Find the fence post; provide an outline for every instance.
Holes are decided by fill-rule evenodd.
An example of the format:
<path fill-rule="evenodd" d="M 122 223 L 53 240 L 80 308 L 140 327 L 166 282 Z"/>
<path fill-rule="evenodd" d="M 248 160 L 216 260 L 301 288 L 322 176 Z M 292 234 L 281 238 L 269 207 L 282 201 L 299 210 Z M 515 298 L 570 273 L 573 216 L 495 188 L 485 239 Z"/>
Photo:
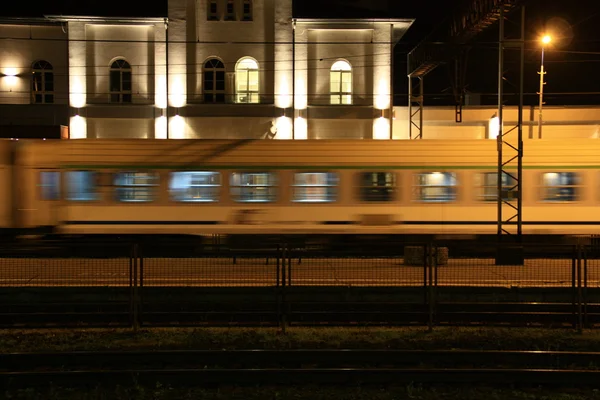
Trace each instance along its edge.
<path fill-rule="evenodd" d="M 136 332 L 139 328 L 138 303 L 138 260 L 139 262 L 138 255 L 138 245 L 136 242 L 133 246 L 134 259 L 133 266 L 133 328 Z"/>
<path fill-rule="evenodd" d="M 280 285 L 281 275 L 281 270 L 280 272 L 281 264 L 281 245 L 277 243 L 276 264 L 276 277 L 275 288 L 276 306 L 277 320 L 279 325 L 281 325 L 282 306 L 281 301 Z"/>
<path fill-rule="evenodd" d="M 425 268 L 427 269 L 428 273 L 427 285 L 428 287 L 428 331 L 432 331 L 434 323 L 434 298 L 433 275 L 434 270 L 432 256 L 433 251 L 433 247 L 430 242 L 423 247 L 425 252 L 424 257 Z"/>
<path fill-rule="evenodd" d="M 144 272 L 144 263 L 143 248 L 138 248 L 139 272 L 139 287 L 137 295 L 137 318 L 138 324 L 140 327 L 143 323 L 143 294 Z"/>
<path fill-rule="evenodd" d="M 582 254 L 583 256 L 583 308 L 584 326 L 589 329 L 589 321 L 587 309 L 588 303 L 588 295 L 587 291 L 588 283 L 588 266 L 587 247 L 584 246 Z"/>
<path fill-rule="evenodd" d="M 281 293 L 280 295 L 282 307 L 282 311 L 280 315 L 280 325 L 282 333 L 286 334 L 287 322 L 287 316 L 286 287 L 286 276 L 287 244 L 283 243 L 282 249 L 281 264 Z"/>
<path fill-rule="evenodd" d="M 578 251 L 578 246 L 574 244 L 573 251 L 571 267 L 571 278 L 572 298 L 573 318 L 574 316 L 573 323 L 573 328 L 577 330 L 577 273 Z"/>
<path fill-rule="evenodd" d="M 581 243 L 578 243 L 577 248 L 577 301 L 578 321 L 578 325 L 577 329 L 580 334 L 583 328 L 583 323 L 582 304 L 583 300 L 582 285 L 582 247 Z"/>

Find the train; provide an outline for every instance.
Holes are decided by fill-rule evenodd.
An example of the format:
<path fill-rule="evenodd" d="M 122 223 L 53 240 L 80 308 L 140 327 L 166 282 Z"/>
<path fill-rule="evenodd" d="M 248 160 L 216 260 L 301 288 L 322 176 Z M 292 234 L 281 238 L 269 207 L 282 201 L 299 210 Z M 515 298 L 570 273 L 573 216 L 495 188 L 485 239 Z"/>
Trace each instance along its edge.
<path fill-rule="evenodd" d="M 317 140 L 295 141 L 261 140 L 114 140 L 100 139 L 78 140 L 30 140 L 0 140 L 0 228 L 4 236 L 35 237 L 51 235 L 58 237 L 97 235 L 177 235 L 194 236 L 217 235 L 416 235 L 495 235 L 498 229 L 497 174 L 498 156 L 496 140 Z M 526 141 L 522 159 L 522 235 L 593 235 L 600 232 L 600 141 L 596 139 L 540 140 Z M 513 161 L 502 175 L 502 196 L 507 208 L 503 217 L 508 219 L 516 202 L 517 165 Z M 505 157 L 514 157 L 507 149 Z"/>

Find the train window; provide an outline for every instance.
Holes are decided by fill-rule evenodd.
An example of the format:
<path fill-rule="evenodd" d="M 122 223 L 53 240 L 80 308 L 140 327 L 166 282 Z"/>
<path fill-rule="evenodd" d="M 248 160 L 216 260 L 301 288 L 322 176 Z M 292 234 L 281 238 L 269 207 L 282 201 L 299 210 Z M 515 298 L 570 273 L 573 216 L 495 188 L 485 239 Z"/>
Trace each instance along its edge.
<path fill-rule="evenodd" d="M 66 173 L 67 193 L 67 200 L 74 201 L 93 201 L 98 199 L 98 195 L 96 187 L 96 172 L 92 171 L 69 171 Z"/>
<path fill-rule="evenodd" d="M 359 192 L 361 201 L 370 202 L 375 201 L 384 202 L 393 200 L 396 187 L 396 183 L 395 174 L 390 172 L 364 172 L 360 174 Z"/>
<path fill-rule="evenodd" d="M 484 201 L 497 201 L 497 178 L 498 174 L 495 172 L 486 172 L 476 175 L 476 186 L 478 189 L 478 199 Z M 506 201 L 514 200 L 518 198 L 517 182 L 514 176 L 503 172 L 502 177 L 502 199 Z"/>
<path fill-rule="evenodd" d="M 180 171 L 171 173 L 169 185 L 169 190 L 173 200 L 180 202 L 218 202 L 219 190 L 221 183 L 220 173 L 208 171 Z"/>
<path fill-rule="evenodd" d="M 415 196 L 416 200 L 426 202 L 450 202 L 456 200 L 456 193 L 457 181 L 455 173 L 445 172 L 426 172 L 415 175 Z"/>
<path fill-rule="evenodd" d="M 551 202 L 554 201 L 573 201 L 577 200 L 579 193 L 580 175 L 574 172 L 550 172 L 542 174 L 542 200 Z"/>
<path fill-rule="evenodd" d="M 115 174 L 114 184 L 116 188 L 116 200 L 122 202 L 149 202 L 153 200 L 155 192 L 155 188 L 158 184 L 158 177 L 156 173 L 150 172 L 133 172 L 122 172 Z"/>
<path fill-rule="evenodd" d="M 60 172 L 56 171 L 40 171 L 40 180 L 41 200 L 59 200 L 60 196 Z"/>
<path fill-rule="evenodd" d="M 231 194 L 232 199 L 237 202 L 273 202 L 276 198 L 277 187 L 276 176 L 274 172 L 241 172 L 239 173 L 232 173 L 230 178 Z"/>
<path fill-rule="evenodd" d="M 302 172 L 294 174 L 293 195 L 292 201 L 297 202 L 304 202 L 308 203 L 317 202 L 334 202 L 337 196 L 338 176 L 336 173 L 326 172 Z"/>

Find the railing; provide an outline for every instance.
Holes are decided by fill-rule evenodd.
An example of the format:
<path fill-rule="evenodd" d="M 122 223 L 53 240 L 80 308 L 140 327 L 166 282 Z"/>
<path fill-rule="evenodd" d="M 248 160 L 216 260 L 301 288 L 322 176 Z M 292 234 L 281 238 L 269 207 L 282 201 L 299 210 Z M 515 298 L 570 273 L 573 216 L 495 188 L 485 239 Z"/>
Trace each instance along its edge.
<path fill-rule="evenodd" d="M 344 325 L 367 324 L 439 326 L 479 324 L 533 326 L 563 326 L 578 329 L 597 327 L 600 322 L 600 255 L 595 245 L 540 245 L 504 246 L 475 244 L 413 243 L 369 243 L 360 248 L 354 244 L 330 246 L 283 239 L 259 246 L 245 242 L 213 243 L 197 246 L 178 243 L 46 243 L 25 247 L 21 245 L 0 247 L 0 327 L 69 326 L 78 325 L 95 326 L 268 325 L 286 327 L 292 325 Z"/>

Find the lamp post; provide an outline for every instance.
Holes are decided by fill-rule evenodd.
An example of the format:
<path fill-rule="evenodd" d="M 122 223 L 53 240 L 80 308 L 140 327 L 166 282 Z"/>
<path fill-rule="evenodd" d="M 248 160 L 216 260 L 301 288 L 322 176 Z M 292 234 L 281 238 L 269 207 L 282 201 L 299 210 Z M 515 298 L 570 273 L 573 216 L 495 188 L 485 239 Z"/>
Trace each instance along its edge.
<path fill-rule="evenodd" d="M 541 139 L 542 137 L 542 128 L 543 120 L 542 116 L 543 100 L 543 89 L 545 84 L 544 79 L 545 72 L 544 67 L 544 54 L 545 46 L 551 42 L 552 38 L 548 35 L 544 35 L 541 40 L 542 44 L 541 59 L 540 78 L 539 101 L 539 107 L 538 130 L 538 138 Z"/>

